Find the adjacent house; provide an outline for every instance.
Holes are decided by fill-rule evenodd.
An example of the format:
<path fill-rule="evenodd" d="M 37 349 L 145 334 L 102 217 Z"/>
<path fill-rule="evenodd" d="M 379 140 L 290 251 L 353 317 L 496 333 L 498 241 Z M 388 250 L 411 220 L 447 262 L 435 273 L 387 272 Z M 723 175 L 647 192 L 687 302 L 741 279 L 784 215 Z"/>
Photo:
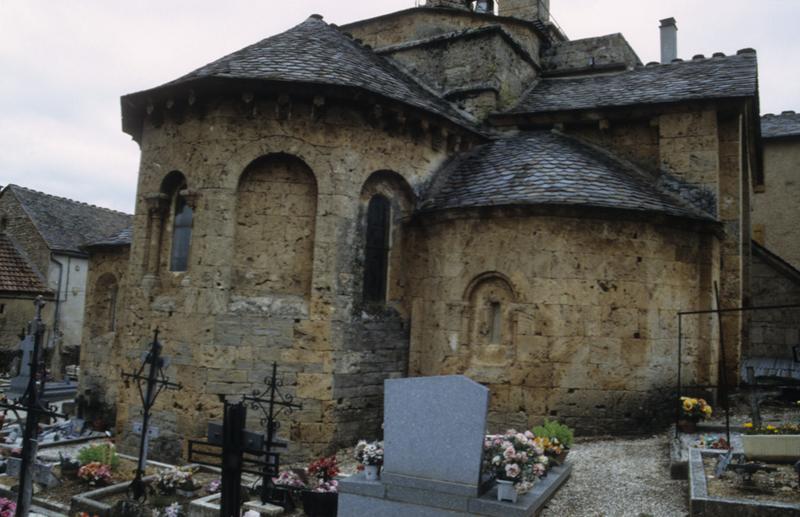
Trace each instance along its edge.
<path fill-rule="evenodd" d="M 82 340 L 88 259 L 88 254 L 82 249 L 82 245 L 120 231 L 131 225 L 131 215 L 39 192 L 15 185 L 8 185 L 0 193 L 0 227 L 7 256 L 11 256 L 12 247 L 17 252 L 10 273 L 15 277 L 26 277 L 34 290 L 27 295 L 49 293 L 52 302 L 47 306 L 48 347 L 53 350 L 50 366 L 55 375 L 59 375 L 65 365 L 78 363 L 78 351 Z M 16 303 L 14 319 L 0 320 L 1 347 L 5 350 L 14 350 L 18 340 L 14 338 L 20 331 L 19 322 L 31 320 L 35 314 L 33 304 Z"/>

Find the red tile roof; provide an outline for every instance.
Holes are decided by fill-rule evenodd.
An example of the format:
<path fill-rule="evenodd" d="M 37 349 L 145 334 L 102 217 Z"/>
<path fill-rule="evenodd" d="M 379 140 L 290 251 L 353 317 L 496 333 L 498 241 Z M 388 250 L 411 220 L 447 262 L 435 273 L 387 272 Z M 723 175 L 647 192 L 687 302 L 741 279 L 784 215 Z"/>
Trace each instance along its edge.
<path fill-rule="evenodd" d="M 0 234 L 0 292 L 6 292 L 32 294 L 53 294 L 46 286 L 44 282 L 28 263 L 10 239 L 4 234 Z"/>

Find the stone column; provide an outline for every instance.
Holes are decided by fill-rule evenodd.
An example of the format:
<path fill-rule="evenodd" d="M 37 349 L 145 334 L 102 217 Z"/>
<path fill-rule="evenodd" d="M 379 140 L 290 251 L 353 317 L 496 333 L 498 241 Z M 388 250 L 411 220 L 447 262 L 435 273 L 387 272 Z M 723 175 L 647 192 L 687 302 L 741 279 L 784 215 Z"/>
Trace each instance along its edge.
<path fill-rule="evenodd" d="M 145 195 L 145 198 L 148 214 L 147 230 L 145 240 L 145 254 L 143 262 L 144 274 L 142 280 L 142 287 L 148 290 L 157 284 L 159 272 L 161 242 L 162 238 L 164 221 L 169 205 L 169 197 L 163 193 L 152 193 Z"/>

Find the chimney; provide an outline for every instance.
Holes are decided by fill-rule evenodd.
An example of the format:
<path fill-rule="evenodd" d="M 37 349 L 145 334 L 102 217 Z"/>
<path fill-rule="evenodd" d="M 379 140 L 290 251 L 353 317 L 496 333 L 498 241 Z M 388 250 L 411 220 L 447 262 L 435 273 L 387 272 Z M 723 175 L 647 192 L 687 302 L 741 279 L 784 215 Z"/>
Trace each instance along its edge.
<path fill-rule="evenodd" d="M 512 17 L 533 22 L 539 20 L 546 23 L 550 21 L 550 0 L 500 0 L 499 5 L 499 16 Z"/>
<path fill-rule="evenodd" d="M 661 49 L 661 64 L 668 64 L 678 57 L 677 34 L 678 29 L 674 18 L 668 18 L 660 21 Z"/>

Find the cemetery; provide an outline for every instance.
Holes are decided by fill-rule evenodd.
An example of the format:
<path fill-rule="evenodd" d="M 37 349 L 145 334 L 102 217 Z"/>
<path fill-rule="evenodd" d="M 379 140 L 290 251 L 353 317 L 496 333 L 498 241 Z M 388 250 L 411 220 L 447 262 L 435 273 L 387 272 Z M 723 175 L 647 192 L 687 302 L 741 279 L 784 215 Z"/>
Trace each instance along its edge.
<path fill-rule="evenodd" d="M 244 394 L 224 396 L 222 421 L 209 421 L 205 438 L 187 438 L 182 461 L 167 464 L 150 452 L 150 442 L 159 438 L 160 428 L 151 422 L 151 412 L 163 392 L 183 389 L 167 375 L 170 359 L 164 355 L 159 330 L 143 348 L 138 369 L 119 374 L 140 393 L 141 412 L 131 426 L 139 441 L 138 456 L 118 452 L 113 429 L 96 429 L 60 383 L 60 394 L 49 389 L 43 366 L 41 339 L 46 328 L 37 317 L 18 346 L 22 357 L 19 374 L 8 382 L 7 395 L 0 404 L 3 410 L 0 474 L 0 515 L 196 517 L 276 515 L 322 517 L 333 516 L 520 516 L 548 515 L 571 502 L 571 480 L 581 488 L 589 481 L 581 471 L 590 465 L 579 457 L 582 446 L 588 450 L 603 439 L 575 438 L 572 429 L 552 419 L 532 428 L 489 433 L 490 389 L 462 375 L 388 379 L 384 382 L 383 432 L 311 462 L 280 460 L 290 445 L 279 424 L 304 407 L 294 399 L 276 362 L 264 382 Z M 715 399 L 716 409 L 704 398 L 685 395 L 677 400 L 676 422 L 669 432 L 671 464 L 661 467 L 665 476 L 688 479 L 685 497 L 690 515 L 795 515 L 800 509 L 800 405 L 794 389 L 759 388 L 750 369 L 750 388 Z M 262 426 L 248 429 L 248 411 Z M 645 456 L 656 459 L 659 451 L 651 446 Z M 609 470 L 610 479 L 625 472 Z"/>

